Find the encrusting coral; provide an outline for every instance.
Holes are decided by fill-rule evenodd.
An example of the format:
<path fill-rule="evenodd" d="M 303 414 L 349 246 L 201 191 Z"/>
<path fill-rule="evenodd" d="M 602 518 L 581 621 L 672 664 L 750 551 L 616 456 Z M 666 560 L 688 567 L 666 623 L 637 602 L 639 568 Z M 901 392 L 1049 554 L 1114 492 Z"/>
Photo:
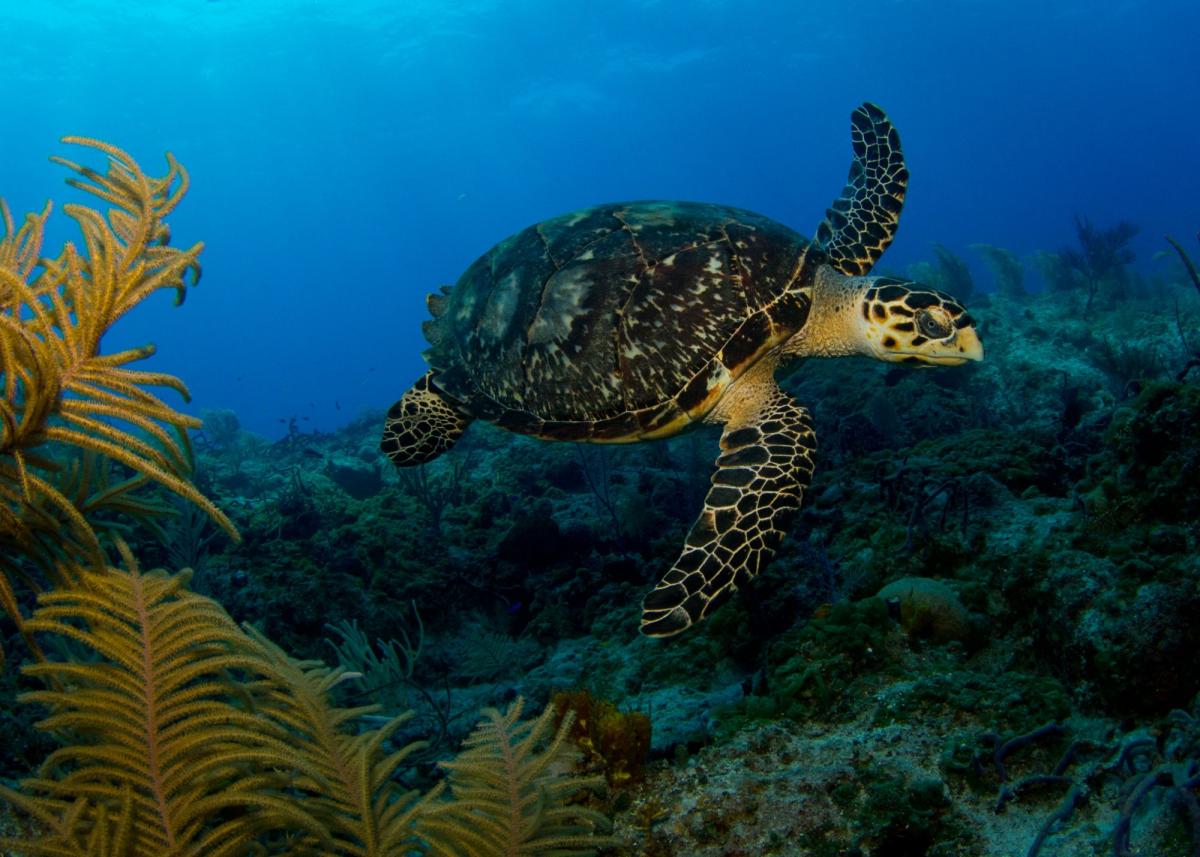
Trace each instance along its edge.
<path fill-rule="evenodd" d="M 358 675 L 314 661 L 295 661 L 252 627 L 239 627 L 215 600 L 187 590 L 190 573 L 143 572 L 120 537 L 101 539 L 96 511 L 137 518 L 157 515 L 164 507 L 134 492 L 153 481 L 200 508 L 236 539 L 233 523 L 189 482 L 191 452 L 186 432 L 200 422 L 172 409 L 145 388 L 167 387 L 187 396 L 183 383 L 173 376 L 125 368 L 154 351 L 148 347 L 101 355 L 101 337 L 124 313 L 158 289 L 175 288 L 181 300 L 188 280 L 198 276 L 199 243 L 185 252 L 169 247 L 165 218 L 187 189 L 186 173 L 171 157 L 166 177 L 149 179 L 124 152 L 97 141 L 66 138 L 109 155 L 107 175 L 60 159 L 81 177 L 70 182 L 113 206 L 106 216 L 84 206 L 65 207 L 84 231 L 85 253 L 68 244 L 56 260 L 38 257 L 49 206 L 16 229 L 6 207 L 0 260 L 0 600 L 35 655 L 23 672 L 46 686 L 20 698 L 46 709 L 41 725 L 62 744 L 18 790 L 0 786 L 0 799 L 28 818 L 39 835 L 23 840 L 0 839 L 0 849 L 34 857 L 281 854 L 361 857 L 587 855 L 610 843 L 602 814 L 574 804 L 577 794 L 600 780 L 571 775 L 570 715 L 552 729 L 552 708 L 532 723 L 520 721 L 520 699 L 504 713 L 489 710 L 457 762 L 447 762 L 450 798 L 440 782 L 423 795 L 400 784 L 395 776 L 421 742 L 394 749 L 387 742 L 410 715 L 404 713 L 370 729 L 361 720 L 377 707 L 338 708 L 328 698 L 333 687 Z M 24 620 L 15 580 L 39 591 L 34 615 Z M 113 483 L 108 461 L 130 468 L 135 476 Z M 59 638 L 52 660 L 37 645 L 38 638 Z M 110 549 L 119 554 L 123 568 L 108 564 Z"/>

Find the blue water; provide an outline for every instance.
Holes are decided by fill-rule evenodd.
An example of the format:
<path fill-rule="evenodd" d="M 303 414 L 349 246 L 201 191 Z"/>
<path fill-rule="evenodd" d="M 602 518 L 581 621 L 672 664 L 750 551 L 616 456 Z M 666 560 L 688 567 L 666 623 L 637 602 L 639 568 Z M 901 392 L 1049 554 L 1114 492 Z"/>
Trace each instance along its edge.
<path fill-rule="evenodd" d="M 1134 245 L 1142 271 L 1153 272 L 1164 231 L 1187 237 L 1199 227 L 1200 4 L 1171 0 L 1054 3 L 1008 0 L 881 2 L 725 2 L 511 0 L 507 2 L 228 0 L 0 0 L 1 192 L 16 211 L 69 200 L 62 169 L 47 162 L 64 133 L 97 136 L 127 149 L 154 173 L 171 149 L 190 171 L 194 187 L 172 221 L 176 243 L 205 242 L 203 282 L 178 311 L 163 294 L 122 323 L 106 348 L 153 340 L 161 349 L 153 367 L 184 376 L 195 396 L 191 409 L 233 407 L 246 428 L 277 437 L 293 415 L 303 430 L 336 428 L 369 408 L 387 407 L 422 370 L 420 328 L 426 291 L 449 281 L 498 239 L 544 217 L 607 200 L 661 197 L 723 202 L 761 211 L 809 235 L 841 188 L 849 161 L 848 114 L 863 99 L 882 104 L 901 130 L 912 179 L 900 235 L 878 270 L 903 270 L 940 241 L 972 261 L 982 282 L 988 275 L 968 248 L 975 241 L 1007 246 L 1022 255 L 1071 243 L 1076 212 L 1103 226 L 1124 218 L 1144 228 Z M 72 233 L 60 215 L 48 250 Z"/>

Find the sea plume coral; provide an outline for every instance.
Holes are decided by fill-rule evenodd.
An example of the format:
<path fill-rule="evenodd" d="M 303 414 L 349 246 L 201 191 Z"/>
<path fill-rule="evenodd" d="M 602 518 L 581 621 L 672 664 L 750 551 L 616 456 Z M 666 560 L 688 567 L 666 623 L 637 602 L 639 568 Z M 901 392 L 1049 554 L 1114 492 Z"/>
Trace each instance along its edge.
<path fill-rule="evenodd" d="M 236 538 L 232 522 L 188 482 L 191 456 L 186 431 L 199 425 L 147 390 L 161 386 L 188 395 L 175 377 L 127 368 L 153 352 L 151 347 L 101 354 L 102 335 L 127 311 L 158 289 L 175 288 L 179 300 L 198 273 L 199 243 L 188 250 L 171 249 L 164 219 L 186 191 L 186 173 L 171 157 L 166 177 L 150 179 L 122 151 L 96 141 L 68 138 L 109 156 L 107 174 L 61 160 L 79 176 L 70 182 L 112 206 L 105 215 L 84 206 L 65 207 L 83 231 L 84 252 L 69 243 L 55 260 L 39 257 L 49 206 L 16 226 L 6 207 L 0 250 L 0 602 L 38 654 L 23 671 L 46 686 L 22 698 L 47 710 L 42 724 L 61 744 L 17 790 L 0 786 L 0 798 L 30 820 L 38 835 L 24 840 L 0 839 L 0 852 L 49 857 L 213 857 L 254 854 L 386 857 L 477 854 L 590 853 L 610 840 L 594 833 L 608 824 L 600 814 L 572 806 L 577 792 L 591 784 L 565 770 L 566 728 L 549 732 L 550 709 L 533 723 L 520 723 L 520 700 L 503 715 L 491 713 L 450 775 L 452 798 L 437 784 L 422 797 L 394 776 L 421 742 L 393 748 L 386 745 L 408 714 L 371 729 L 360 720 L 376 708 L 338 708 L 328 699 L 331 687 L 356 675 L 315 662 L 296 662 L 252 628 L 239 628 L 217 602 L 187 590 L 188 573 L 142 572 L 123 541 L 97 532 L 120 518 L 152 516 L 161 507 L 134 492 L 154 482 L 202 510 Z M 23 621 L 15 583 L 51 583 L 29 621 Z M 52 659 L 35 648 L 36 638 L 67 640 Z M 500 844 L 479 840 L 480 829 L 506 831 Z M 108 565 L 110 546 L 120 555 L 124 568 Z"/>
<path fill-rule="evenodd" d="M 43 679 L 47 689 L 24 694 L 22 701 L 42 704 L 50 712 L 39 726 L 69 738 L 16 793 L 0 787 L 0 796 L 36 817 L 48 831 L 41 844 L 21 843 L 19 847 L 29 854 L 57 853 L 52 848 L 94 854 L 100 840 L 112 843 L 112 851 L 123 854 L 238 855 L 258 836 L 289 829 L 324 834 L 322 826 L 300 804 L 283 796 L 288 781 L 279 769 L 297 769 L 312 778 L 293 750 L 283 725 L 242 702 L 251 684 L 271 678 L 240 630 L 215 602 L 185 590 L 186 576 L 141 573 L 127 554 L 128 571 L 83 572 L 80 586 L 42 594 L 40 608 L 26 624 L 28 632 L 67 636 L 89 657 L 84 661 L 49 661 L 25 666 L 25 674 Z"/>
<path fill-rule="evenodd" d="M 582 857 L 614 842 L 596 833 L 609 825 L 605 816 L 574 801 L 578 792 L 602 784 L 601 777 L 576 777 L 569 774 L 563 758 L 575 752 L 568 741 L 574 717 L 567 713 L 556 730 L 553 725 L 556 712 L 551 705 L 534 721 L 521 721 L 522 700 L 518 699 L 506 712 L 486 708 L 483 719 L 465 742 L 465 748 L 456 760 L 441 763 L 448 771 L 453 801 L 434 806 L 418 820 L 418 828 L 431 847 L 431 857 L 514 857 L 537 854 Z"/>
<path fill-rule="evenodd" d="M 1079 248 L 1065 248 L 1058 253 L 1067 270 L 1079 272 L 1087 286 L 1087 299 L 1084 312 L 1090 312 L 1102 282 L 1120 282 L 1125 277 L 1125 267 L 1134 260 L 1134 254 L 1128 245 L 1139 232 L 1139 226 L 1126 221 L 1120 221 L 1110 228 L 1095 227 L 1086 216 L 1077 215 L 1074 222 Z"/>
<path fill-rule="evenodd" d="M 504 713 L 488 710 L 458 759 L 447 763 L 451 800 L 440 783 L 421 796 L 394 779 L 421 741 L 388 750 L 387 743 L 411 714 L 400 715 L 375 728 L 361 728 L 360 717 L 376 713 L 378 707 L 339 708 L 329 702 L 330 689 L 356 674 L 315 662 L 295 661 L 253 629 L 241 630 L 215 601 L 186 590 L 188 574 L 142 573 L 127 549 L 122 551 L 126 568 L 83 573 L 80 586 L 44 594 L 27 630 L 70 638 L 85 658 L 26 665 L 26 674 L 44 680 L 46 689 L 25 694 L 22 701 L 42 704 L 49 713 L 39 726 L 60 736 L 64 743 L 17 792 L 0 786 L 0 796 L 36 820 L 46 833 L 35 841 L 0 841 L 26 855 L 193 855 L 201 857 L 265 854 L 359 857 L 573 855 L 587 855 L 612 841 L 599 833 L 609 824 L 599 812 L 574 804 L 577 794 L 600 783 L 570 773 L 569 716 L 555 731 L 553 707 L 533 721 L 521 721 L 520 699 Z"/>
<path fill-rule="evenodd" d="M 177 304 L 199 276 L 199 243 L 184 251 L 171 246 L 167 218 L 188 189 L 187 173 L 169 154 L 167 175 L 152 179 L 122 150 L 95 140 L 69 136 L 63 141 L 101 152 L 109 159 L 106 173 L 62 158 L 53 158 L 76 174 L 67 181 L 110 207 L 106 214 L 85 205 L 69 204 L 63 208 L 82 230 L 82 249 L 67 241 L 57 258 L 42 257 L 42 242 L 52 205 L 16 224 L 7 206 L 0 201 L 4 230 L 0 240 L 0 607 L 20 625 L 14 579 L 31 580 L 17 556 L 30 560 L 54 583 L 69 582 L 77 565 L 101 570 L 108 559 L 89 516 L 105 507 L 125 513 L 151 508 L 133 492 L 153 481 L 201 508 L 233 538 L 238 536 L 230 520 L 188 482 L 192 458 L 187 433 L 201 422 L 172 408 L 150 390 L 164 387 L 188 398 L 187 387 L 173 375 L 132 369 L 131 365 L 155 353 L 151 345 L 104 354 L 101 347 L 103 336 L 124 314 L 159 289 L 175 289 Z M 129 468 L 132 477 L 95 486 L 78 481 L 81 474 L 106 472 L 90 461 L 67 480 L 72 489 L 66 491 L 59 476 L 71 466 L 66 456 L 98 456 Z"/>

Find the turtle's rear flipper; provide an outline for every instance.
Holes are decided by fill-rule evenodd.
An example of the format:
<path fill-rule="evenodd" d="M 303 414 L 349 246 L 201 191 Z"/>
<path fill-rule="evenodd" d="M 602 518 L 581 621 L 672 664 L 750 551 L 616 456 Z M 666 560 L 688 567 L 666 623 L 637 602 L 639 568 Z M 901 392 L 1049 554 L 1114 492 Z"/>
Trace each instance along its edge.
<path fill-rule="evenodd" d="M 812 474 L 815 436 L 808 413 L 772 384 L 771 391 L 729 420 L 721 440 L 722 451 L 702 513 L 691 529 L 679 559 L 643 602 L 642 632 L 649 636 L 670 636 L 701 620 L 740 584 L 756 575 L 772 556 L 797 511 Z"/>
<path fill-rule="evenodd" d="M 418 465 L 434 459 L 450 448 L 464 432 L 472 420 L 459 409 L 453 401 L 440 392 L 432 381 L 435 372 L 431 371 L 423 376 L 389 409 L 385 423 L 380 449 L 399 467 Z"/>

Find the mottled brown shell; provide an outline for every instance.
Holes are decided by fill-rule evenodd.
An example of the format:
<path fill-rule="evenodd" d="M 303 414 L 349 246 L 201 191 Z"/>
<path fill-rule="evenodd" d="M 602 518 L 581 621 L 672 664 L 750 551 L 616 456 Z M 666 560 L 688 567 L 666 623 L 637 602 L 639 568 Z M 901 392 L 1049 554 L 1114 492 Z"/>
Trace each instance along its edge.
<path fill-rule="evenodd" d="M 765 217 L 735 208 L 684 202 L 635 202 L 591 208 L 536 224 L 500 243 L 474 263 L 448 293 L 429 298 L 434 319 L 426 323 L 427 359 L 436 372 L 434 383 L 474 415 L 519 432 L 556 439 L 621 441 L 673 434 L 708 413 L 734 378 L 804 325 L 810 309 L 812 276 L 825 255 L 800 235 Z"/>

